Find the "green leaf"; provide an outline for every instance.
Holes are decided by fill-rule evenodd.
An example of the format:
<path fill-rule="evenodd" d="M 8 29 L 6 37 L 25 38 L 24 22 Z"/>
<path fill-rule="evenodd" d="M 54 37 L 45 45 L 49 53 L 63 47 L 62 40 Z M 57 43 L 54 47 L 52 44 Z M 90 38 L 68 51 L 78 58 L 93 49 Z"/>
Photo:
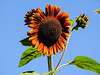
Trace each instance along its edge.
<path fill-rule="evenodd" d="M 19 75 L 41 75 L 37 73 L 38 72 L 30 71 L 26 71 L 28 72 L 24 72 Z"/>
<path fill-rule="evenodd" d="M 39 57 L 43 55 L 44 54 L 39 54 L 41 53 L 37 51 L 37 48 L 31 48 L 33 47 L 29 48 L 25 51 L 24 51 L 22 55 L 19 63 L 19 67 L 21 67 L 25 65 L 32 60 Z"/>
<path fill-rule="evenodd" d="M 100 10 L 96 10 L 98 11 L 93 11 L 96 12 L 98 14 L 100 14 Z M 100 9 L 99 7 L 98 9 Z"/>
<path fill-rule="evenodd" d="M 100 64 L 94 60 L 88 57 L 84 56 L 76 56 L 74 60 L 71 64 L 72 64 L 79 68 L 89 70 L 94 72 L 98 74 L 100 74 Z"/>
<path fill-rule="evenodd" d="M 73 27 L 73 25 L 75 22 L 74 21 L 70 19 L 69 21 L 73 24 L 71 26 Z"/>
<path fill-rule="evenodd" d="M 26 38 L 20 41 L 22 44 L 22 45 L 27 46 L 32 46 L 32 44 L 29 40 L 28 42 L 29 37 Z"/>
<path fill-rule="evenodd" d="M 61 70 L 55 70 L 53 71 L 52 71 L 48 73 L 44 73 L 41 75 L 48 75 L 55 74 Z"/>

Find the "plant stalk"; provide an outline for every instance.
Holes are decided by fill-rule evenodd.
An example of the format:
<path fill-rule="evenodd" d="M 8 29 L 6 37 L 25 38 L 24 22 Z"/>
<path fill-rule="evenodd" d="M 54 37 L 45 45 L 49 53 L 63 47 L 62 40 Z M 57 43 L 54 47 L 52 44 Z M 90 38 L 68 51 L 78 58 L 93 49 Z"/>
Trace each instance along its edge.
<path fill-rule="evenodd" d="M 51 68 L 50 67 L 50 57 L 47 57 L 48 63 L 48 70 L 50 73 Z"/>
<path fill-rule="evenodd" d="M 66 51 L 68 44 L 69 40 L 70 36 L 69 35 L 69 39 L 68 37 L 67 42 L 65 49 L 64 47 L 64 51 L 56 67 L 55 69 L 56 71 L 58 67 Z M 72 28 L 69 34 L 70 35 L 71 35 L 72 32 L 75 28 L 76 27 Z"/>

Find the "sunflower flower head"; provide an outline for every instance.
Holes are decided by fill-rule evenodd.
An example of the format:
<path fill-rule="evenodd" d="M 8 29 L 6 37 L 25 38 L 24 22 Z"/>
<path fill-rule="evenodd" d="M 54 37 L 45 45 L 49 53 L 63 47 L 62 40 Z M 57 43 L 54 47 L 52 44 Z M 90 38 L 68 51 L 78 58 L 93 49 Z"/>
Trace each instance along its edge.
<path fill-rule="evenodd" d="M 81 14 L 81 15 L 76 17 L 77 28 L 78 27 L 82 27 L 83 29 L 88 26 L 86 25 L 89 23 L 89 19 L 86 14 L 86 17 L 85 14 Z"/>
<path fill-rule="evenodd" d="M 59 13 L 61 8 L 56 6 L 56 5 L 54 6 L 50 4 L 49 5 L 47 4 L 45 9 L 45 13 L 39 8 L 35 9 L 37 10 L 33 9 L 30 11 L 28 11 L 25 17 L 25 22 L 28 27 L 32 28 L 31 30 L 27 32 L 27 35 L 30 36 L 29 41 L 31 41 L 34 47 L 38 47 L 38 50 L 36 50 L 40 52 L 41 55 L 43 52 L 44 56 L 46 54 L 48 56 L 52 55 L 52 54 L 56 55 L 55 54 L 57 55 L 58 50 L 59 52 L 63 51 L 63 48 L 65 48 L 65 44 L 67 44 L 66 40 L 68 40 L 66 39 L 70 36 L 69 34 L 69 30 L 71 30 L 71 26 L 70 28 L 71 22 L 68 20 L 71 20 L 67 17 L 69 17 L 69 14 L 65 14 L 68 12 L 64 11 L 63 11 L 59 14 L 57 13 Z"/>

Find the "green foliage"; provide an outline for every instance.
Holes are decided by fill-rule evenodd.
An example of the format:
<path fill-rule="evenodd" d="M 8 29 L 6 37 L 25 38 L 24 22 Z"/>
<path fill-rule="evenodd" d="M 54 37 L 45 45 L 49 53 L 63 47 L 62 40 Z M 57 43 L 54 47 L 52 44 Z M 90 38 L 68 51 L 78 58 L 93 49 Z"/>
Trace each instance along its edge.
<path fill-rule="evenodd" d="M 28 42 L 29 37 L 26 38 L 20 41 L 21 42 L 23 46 L 32 46 L 32 44 L 29 40 Z"/>
<path fill-rule="evenodd" d="M 96 10 L 98 11 L 93 11 L 96 12 L 98 14 L 100 14 L 100 10 Z M 100 9 L 99 7 L 98 9 Z"/>
<path fill-rule="evenodd" d="M 52 71 L 48 73 L 44 73 L 41 75 L 48 75 L 55 74 L 61 70 L 55 70 L 53 71 Z"/>
<path fill-rule="evenodd" d="M 26 71 L 28 72 L 24 72 L 19 75 L 41 75 L 37 73 L 38 72 L 30 71 Z"/>
<path fill-rule="evenodd" d="M 70 19 L 69 21 L 73 24 L 71 26 L 73 27 L 73 25 L 75 22 L 74 21 Z"/>
<path fill-rule="evenodd" d="M 94 72 L 98 74 L 100 74 L 100 64 L 94 60 L 88 57 L 84 56 L 76 56 L 74 60 L 71 64 L 72 64 L 79 68 L 89 70 Z"/>
<path fill-rule="evenodd" d="M 23 53 L 20 60 L 19 67 L 21 67 L 25 65 L 32 60 L 39 57 L 43 55 L 44 54 L 40 54 L 37 50 L 37 48 L 31 48 L 33 47 L 29 48 L 25 51 Z"/>

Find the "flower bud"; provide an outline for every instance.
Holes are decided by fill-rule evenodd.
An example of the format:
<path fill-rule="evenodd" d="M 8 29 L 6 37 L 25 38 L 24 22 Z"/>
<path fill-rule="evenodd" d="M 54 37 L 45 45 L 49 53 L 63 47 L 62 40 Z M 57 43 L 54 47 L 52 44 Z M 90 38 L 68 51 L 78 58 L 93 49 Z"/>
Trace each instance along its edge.
<path fill-rule="evenodd" d="M 76 27 L 80 27 L 84 29 L 84 28 L 88 26 L 86 24 L 90 23 L 89 22 L 89 19 L 86 14 L 86 17 L 85 14 L 81 14 L 81 15 L 76 17 L 76 23 L 77 23 Z"/>

